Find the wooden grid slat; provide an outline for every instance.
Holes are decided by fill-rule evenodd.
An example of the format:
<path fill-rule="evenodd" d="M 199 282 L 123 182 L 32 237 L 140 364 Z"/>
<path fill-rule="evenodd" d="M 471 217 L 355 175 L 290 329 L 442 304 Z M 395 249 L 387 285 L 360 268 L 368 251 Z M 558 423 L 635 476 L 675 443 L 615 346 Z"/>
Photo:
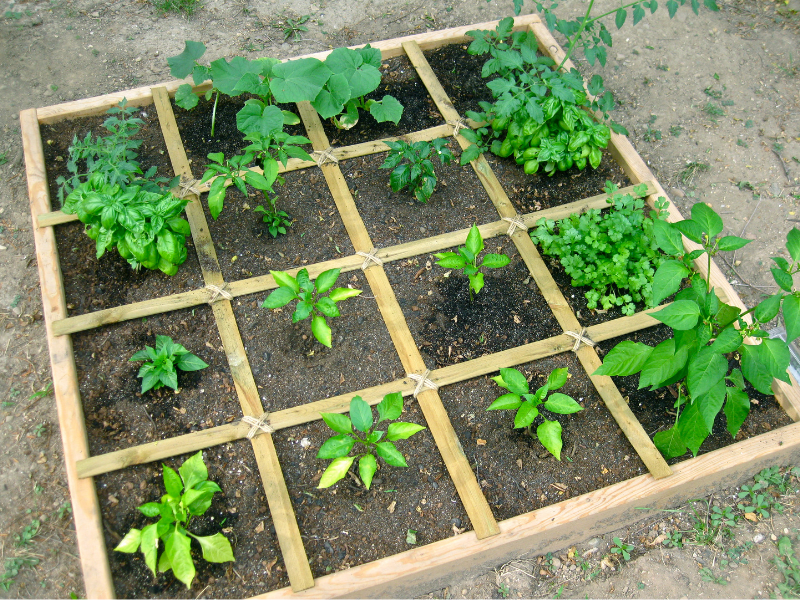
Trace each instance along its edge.
<path fill-rule="evenodd" d="M 267 433 L 251 439 L 253 449 L 281 551 L 293 591 L 299 591 L 314 586 L 313 578 L 271 435 Z M 264 411 L 229 300 L 221 298 L 211 304 L 244 416 L 260 418 Z M 206 285 L 225 286 L 200 200 L 196 195 L 190 194 L 191 200 L 185 209 Z M 174 117 L 166 88 L 153 88 L 153 96 L 175 175 L 191 177 L 191 171 Z"/>
<path fill-rule="evenodd" d="M 582 344 L 576 354 L 610 412 L 652 475 L 658 479 L 671 474 L 671 469 L 627 404 L 609 376 L 592 376 L 602 363 L 594 348 Z M 581 325 L 555 282 L 527 232 L 518 229 L 510 236 L 516 246 L 541 292 L 564 331 L 581 332 Z M 457 122 L 461 119 L 436 77 L 418 45 L 412 41 L 403 45 L 411 61 L 440 111 L 448 122 Z M 480 156 L 472 162 L 474 168 L 501 217 L 514 218 L 516 211 L 484 157 Z M 460 134 L 457 138 L 463 150 L 471 144 Z"/>

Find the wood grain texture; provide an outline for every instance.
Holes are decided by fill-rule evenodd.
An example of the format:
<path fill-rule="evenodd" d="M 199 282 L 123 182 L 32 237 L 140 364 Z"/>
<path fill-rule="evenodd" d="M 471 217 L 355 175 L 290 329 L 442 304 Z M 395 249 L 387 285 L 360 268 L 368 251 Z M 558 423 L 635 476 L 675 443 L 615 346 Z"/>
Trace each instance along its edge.
<path fill-rule="evenodd" d="M 579 348 L 576 354 L 615 420 L 651 473 L 658 478 L 670 475 L 671 470 L 609 377 L 591 375 L 602 363 L 593 347 L 583 345 Z M 526 231 L 516 230 L 511 237 L 541 292 L 564 331 L 581 332 L 581 326 Z M 404 44 L 405 50 L 441 113 L 450 122 L 460 118 L 416 43 L 412 41 Z M 511 218 L 516 216 L 516 210 L 483 156 L 471 162 L 474 169 L 501 218 Z M 464 149 L 470 143 L 460 135 L 456 138 Z"/>
<path fill-rule="evenodd" d="M 253 437 L 251 441 L 287 572 L 293 590 L 298 591 L 312 587 L 314 583 L 300 533 L 272 439 L 270 433 Z M 211 304 L 239 400 L 244 415 L 259 418 L 264 411 L 229 300 L 221 299 Z M 186 208 L 186 212 L 205 283 L 222 286 L 224 282 L 199 198 L 190 193 L 191 200 Z M 191 171 L 170 104 L 167 90 L 163 88 L 153 88 L 153 95 L 163 133 L 173 167 L 176 175 L 191 177 Z"/>
<path fill-rule="evenodd" d="M 56 337 L 51 330 L 53 321 L 66 316 L 66 305 L 54 231 L 52 228 L 38 228 L 33 230 L 42 296 L 42 307 L 47 335 L 53 381 L 53 390 L 57 409 L 72 510 L 86 593 L 88 598 L 112 598 L 115 594 L 107 556 L 100 509 L 93 479 L 80 479 L 77 474 L 76 462 L 90 456 L 71 340 L 69 336 Z M 36 110 L 32 109 L 20 112 L 23 146 L 32 219 L 35 224 L 38 215 L 50 212 L 50 201 L 46 179 L 44 157 Z"/>

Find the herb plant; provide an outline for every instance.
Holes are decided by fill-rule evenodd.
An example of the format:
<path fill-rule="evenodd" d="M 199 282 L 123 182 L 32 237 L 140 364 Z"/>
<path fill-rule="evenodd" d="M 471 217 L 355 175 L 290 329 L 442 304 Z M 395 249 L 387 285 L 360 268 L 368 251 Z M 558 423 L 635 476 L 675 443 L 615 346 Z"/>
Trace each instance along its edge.
<path fill-rule="evenodd" d="M 470 300 L 473 301 L 473 292 L 478 295 L 484 286 L 484 275 L 481 271 L 482 268 L 501 268 L 509 264 L 510 260 L 506 254 L 487 253 L 479 263 L 479 256 L 484 249 L 484 243 L 477 225 L 473 225 L 468 234 L 465 246 L 458 249 L 458 253 L 452 252 L 436 253 L 437 265 L 447 269 L 461 269 L 467 276 L 469 280 Z"/>
<path fill-rule="evenodd" d="M 584 410 L 574 399 L 562 393 L 553 393 L 548 397 L 549 392 L 560 388 L 566 383 L 568 376 L 567 368 L 554 369 L 549 375 L 545 384 L 537 389 L 535 393 L 530 392 L 528 380 L 519 370 L 511 368 L 502 368 L 499 375 L 492 378 L 499 386 L 509 391 L 493 402 L 486 410 L 516 410 L 514 421 L 514 428 L 524 428 L 531 435 L 531 427 L 536 418 L 542 416 L 543 422 L 537 426 L 536 436 L 544 447 L 559 460 L 562 447 L 562 427 L 558 421 L 546 419 L 541 412 L 541 407 L 557 414 L 571 414 Z"/>
<path fill-rule="evenodd" d="M 433 193 L 437 183 L 437 179 L 431 158 L 431 154 L 437 157 L 442 164 L 449 164 L 453 157 L 452 153 L 447 146 L 448 141 L 443 138 L 438 138 L 430 142 L 422 141 L 410 143 L 402 140 L 384 142 L 390 149 L 387 157 L 380 168 L 393 170 L 390 176 L 390 184 L 393 191 L 398 192 L 407 187 L 419 202 L 426 203 Z"/>
<path fill-rule="evenodd" d="M 255 208 L 253 212 L 262 214 L 262 221 L 267 224 L 268 231 L 272 237 L 276 237 L 280 234 L 285 234 L 287 227 L 291 226 L 292 222 L 291 218 L 286 212 L 278 210 L 272 201 L 267 208 L 260 205 Z"/>
<path fill-rule="evenodd" d="M 723 222 L 716 212 L 703 203 L 696 203 L 691 209 L 691 218 L 676 223 L 654 220 L 654 234 L 659 248 L 671 257 L 660 265 L 654 277 L 652 288 L 654 305 L 677 292 L 674 302 L 650 315 L 673 329 L 673 337 L 653 348 L 645 344 L 629 341 L 621 342 L 607 354 L 596 375 L 629 375 L 640 373 L 639 388 L 657 389 L 669 385 L 677 390 L 675 426 L 654 436 L 654 443 L 666 458 L 678 456 L 690 449 L 694 456 L 711 431 L 717 415 L 722 409 L 727 419 L 728 430 L 734 438 L 750 411 L 750 401 L 745 391 L 745 378 L 759 392 L 770 395 L 773 378 L 790 383 L 787 371 L 790 360 L 788 345 L 800 335 L 800 292 L 793 290 L 793 275 L 800 270 L 800 229 L 792 229 L 787 236 L 787 248 L 791 260 L 778 256 L 773 258 L 775 265 L 771 270 L 779 291 L 746 311 L 722 302 L 708 280 L 690 270 L 691 262 L 705 254 L 710 268 L 711 258 L 721 251 L 734 251 L 750 242 L 735 236 L 722 236 Z M 769 338 L 763 327 L 782 311 L 788 341 Z M 681 235 L 702 247 L 686 253 Z M 738 359 L 739 366 L 731 368 L 728 360 L 732 357 Z M 756 338 L 760 343 L 745 344 L 746 337 Z M 680 289 L 687 277 L 689 286 Z"/>
<path fill-rule="evenodd" d="M 375 422 L 371 407 L 360 396 L 356 396 L 351 400 L 349 417 L 336 413 L 321 413 L 322 418 L 329 427 L 338 434 L 327 440 L 320 448 L 317 458 L 324 459 L 333 459 L 321 477 L 318 488 L 327 488 L 344 478 L 354 461 L 358 458 L 360 478 L 366 488 L 370 488 L 373 477 L 378 468 L 376 456 L 382 458 L 388 465 L 398 467 L 408 467 L 406 460 L 392 442 L 405 439 L 426 428 L 417 424 L 397 421 L 389 424 L 385 432 L 374 428 L 382 422 L 398 419 L 402 413 L 403 407 L 402 393 L 393 393 L 385 396 L 377 406 L 378 418 Z M 356 446 L 356 455 L 349 455 Z"/>
<path fill-rule="evenodd" d="M 146 517 L 159 517 L 159 522 L 145 526 L 142 530 L 132 528 L 114 550 L 131 554 L 140 549 L 147 565 L 154 575 L 171 569 L 176 577 L 190 589 L 196 572 L 191 553 L 191 538 L 198 541 L 202 550 L 202 556 L 206 561 L 220 563 L 235 560 L 229 540 L 220 532 L 210 536 L 198 536 L 187 530 L 192 517 L 202 515 L 210 508 L 214 494 L 222 489 L 214 482 L 208 480 L 208 473 L 201 451 L 184 461 L 177 472 L 163 464 L 163 476 L 166 493 L 159 502 L 148 502 L 138 508 Z M 163 544 L 164 550 L 158 558 L 159 539 Z"/>
<path fill-rule="evenodd" d="M 128 360 L 131 362 L 146 361 L 141 367 L 137 376 L 142 379 L 141 394 L 152 389 L 156 390 L 166 386 L 176 390 L 178 386 L 176 368 L 185 371 L 197 371 L 210 366 L 202 360 L 189 352 L 185 347 L 176 343 L 168 336 L 157 335 L 155 349 L 147 345 Z"/>
<path fill-rule="evenodd" d="M 605 189 L 610 208 L 604 211 L 593 209 L 557 221 L 540 219 L 535 230 L 531 232 L 531 239 L 541 247 L 544 254 L 557 257 L 572 281 L 572 286 L 591 286 L 585 294 L 588 308 L 608 310 L 613 306 L 620 306 L 623 314 L 632 315 L 635 310 L 634 302 L 649 302 L 652 298 L 652 281 L 656 270 L 663 260 L 663 255 L 658 248 L 653 231 L 653 218 L 662 218 L 660 211 L 665 205 L 665 201 L 659 201 L 652 217 L 645 214 L 646 185 L 634 187 L 634 196 L 617 194 L 618 186 L 608 181 Z"/>
<path fill-rule="evenodd" d="M 341 316 L 336 303 L 361 294 L 361 289 L 339 288 L 332 289 L 340 273 L 340 269 L 333 269 L 325 271 L 318 276 L 315 283 L 310 280 L 308 270 L 303 268 L 298 273 L 296 278 L 284 272 L 270 271 L 279 287 L 264 300 L 262 306 L 271 309 L 281 308 L 294 300 L 299 300 L 292 315 L 292 322 L 296 323 L 307 318 L 312 317 L 311 327 L 313 335 L 320 343 L 329 348 L 331 347 L 331 329 L 326 319 Z"/>

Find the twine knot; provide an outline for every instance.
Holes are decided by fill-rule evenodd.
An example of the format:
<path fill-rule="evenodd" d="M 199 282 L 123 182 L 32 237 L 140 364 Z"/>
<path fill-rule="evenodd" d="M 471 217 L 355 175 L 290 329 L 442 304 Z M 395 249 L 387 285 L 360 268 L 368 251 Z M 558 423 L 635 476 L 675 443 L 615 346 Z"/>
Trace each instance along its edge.
<path fill-rule="evenodd" d="M 527 232 L 528 229 L 521 215 L 517 214 L 512 217 L 503 217 L 502 220 L 510 223 L 507 235 L 511 236 L 515 232 L 517 228 Z"/>
<path fill-rule="evenodd" d="M 232 301 L 234 297 L 231 293 L 226 290 L 228 284 L 226 283 L 221 287 L 211 284 L 206 285 L 205 288 L 212 292 L 211 296 L 208 301 L 208 304 L 212 304 L 216 302 L 224 299 L 225 300 Z"/>
<path fill-rule="evenodd" d="M 332 145 L 326 149 L 321 151 L 313 151 L 312 154 L 316 156 L 316 163 L 318 167 L 322 167 L 325 164 L 331 163 L 334 164 L 338 164 L 338 159 L 334 153 Z"/>
<path fill-rule="evenodd" d="M 564 333 L 569 336 L 574 338 L 575 342 L 571 350 L 576 353 L 580 347 L 582 343 L 590 347 L 593 347 L 597 344 L 589 338 L 585 336 L 587 330 L 584 326 L 579 334 L 572 331 L 565 331 Z"/>
<path fill-rule="evenodd" d="M 417 398 L 418 395 L 425 387 L 434 390 L 438 389 L 438 385 L 428 378 L 431 369 L 426 369 L 422 375 L 416 374 L 407 374 L 407 377 L 412 380 L 418 382 L 413 393 L 413 397 Z"/>
<path fill-rule="evenodd" d="M 452 134 L 454 137 L 458 135 L 461 129 L 466 129 L 470 127 L 467 124 L 462 118 L 457 119 L 459 120 L 453 121 L 448 121 L 446 122 L 454 128 Z"/>
<path fill-rule="evenodd" d="M 187 179 L 182 177 L 179 184 L 179 189 L 176 195 L 177 198 L 181 199 L 185 198 L 189 193 L 194 194 L 199 197 L 202 191 L 195 187 L 201 181 L 193 178 Z"/>
<path fill-rule="evenodd" d="M 356 254 L 365 258 L 365 259 L 361 267 L 362 271 L 367 269 L 368 267 L 373 266 L 369 263 L 373 263 L 378 266 L 383 266 L 383 261 L 376 254 L 378 249 L 372 248 L 372 250 L 368 253 L 361 251 L 357 251 Z"/>
<path fill-rule="evenodd" d="M 264 412 L 259 419 L 251 416 L 243 416 L 242 421 L 252 426 L 247 435 L 247 439 L 252 439 L 260 429 L 265 433 L 272 433 L 275 431 L 273 427 L 269 425 L 269 420 L 270 412 Z"/>

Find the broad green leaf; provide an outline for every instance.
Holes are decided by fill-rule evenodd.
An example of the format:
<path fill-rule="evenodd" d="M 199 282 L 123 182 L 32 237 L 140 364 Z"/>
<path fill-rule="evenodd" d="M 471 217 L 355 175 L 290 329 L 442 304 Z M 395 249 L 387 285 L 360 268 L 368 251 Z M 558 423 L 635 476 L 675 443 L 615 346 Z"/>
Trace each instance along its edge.
<path fill-rule="evenodd" d="M 623 8 L 621 8 L 616 11 L 615 18 L 615 24 L 619 30 L 624 24 L 626 20 L 627 16 L 627 11 Z"/>
<path fill-rule="evenodd" d="M 241 90 L 237 90 L 237 85 L 245 74 L 250 73 L 259 74 L 263 67 L 262 63 L 258 61 L 252 61 L 240 56 L 235 56 L 229 62 L 223 58 L 218 59 L 210 63 L 211 75 L 214 88 L 229 96 L 237 96 L 243 93 Z"/>
<path fill-rule="evenodd" d="M 689 239 L 701 245 L 703 241 L 703 227 L 692 219 L 686 219 L 684 220 L 673 223 L 673 227 L 677 229 L 685 236 Z"/>
<path fill-rule="evenodd" d="M 217 219 L 223 208 L 226 191 L 225 183 L 226 183 L 224 176 L 218 176 L 212 183 L 208 195 L 208 201 L 209 211 L 214 219 Z"/>
<path fill-rule="evenodd" d="M 393 97 L 389 95 L 385 95 L 380 101 L 373 101 L 369 104 L 368 109 L 373 118 L 378 122 L 384 122 L 391 121 L 396 125 L 402 117 L 403 109 L 402 104 Z"/>
<path fill-rule="evenodd" d="M 560 461 L 560 455 L 562 448 L 562 427 L 558 421 L 546 421 L 537 427 L 537 437 L 544 447 Z"/>
<path fill-rule="evenodd" d="M 522 428 L 530 426 L 539 414 L 539 412 L 535 402 L 531 401 L 526 401 L 522 403 L 515 416 L 513 428 Z"/>
<path fill-rule="evenodd" d="M 515 410 L 520 407 L 523 402 L 519 394 L 509 393 L 508 394 L 504 394 L 497 398 L 486 410 L 509 410 L 507 409 Z"/>
<path fill-rule="evenodd" d="M 238 92 L 244 92 L 262 97 L 266 100 L 266 97 L 270 95 L 268 80 L 263 80 L 258 73 L 249 72 L 244 74 L 234 87 L 234 90 Z"/>
<path fill-rule="evenodd" d="M 753 386 L 758 391 L 765 394 L 772 394 L 771 386 L 773 378 L 765 366 L 761 363 L 757 345 L 753 345 L 743 344 L 739 350 L 741 358 L 741 369 L 744 376 Z"/>
<path fill-rule="evenodd" d="M 692 220 L 698 224 L 707 235 L 712 239 L 722 232 L 724 226 L 721 217 L 712 209 L 706 204 L 702 202 L 698 202 L 693 205 L 691 211 Z"/>
<path fill-rule="evenodd" d="M 296 294 L 291 288 L 281 287 L 271 292 L 262 304 L 262 307 L 272 309 L 281 308 L 296 298 Z"/>
<path fill-rule="evenodd" d="M 750 401 L 746 393 L 739 389 L 728 387 L 726 390 L 727 400 L 724 407 L 724 411 L 727 421 L 727 428 L 734 439 L 750 411 Z"/>
<path fill-rule="evenodd" d="M 674 426 L 668 430 L 656 432 L 653 441 L 659 451 L 667 459 L 677 457 L 683 455 L 687 450 L 686 446 L 683 442 L 676 426 Z"/>
<path fill-rule="evenodd" d="M 653 220 L 653 232 L 659 248 L 669 256 L 680 256 L 684 254 L 685 250 L 683 244 L 681 233 L 669 223 L 660 219 Z"/>
<path fill-rule="evenodd" d="M 466 249 L 474 256 L 477 256 L 484 248 L 484 243 L 477 225 L 473 225 L 468 234 L 465 245 Z"/>
<path fill-rule="evenodd" d="M 208 364 L 198 357 L 192 354 L 184 354 L 179 357 L 175 364 L 176 367 L 186 372 L 200 370 L 208 367 Z"/>
<path fill-rule="evenodd" d="M 698 410 L 705 422 L 708 431 L 713 431 L 714 422 L 725 401 L 726 391 L 725 381 L 724 378 L 717 381 L 705 394 L 695 397 L 693 401 L 698 406 Z"/>
<path fill-rule="evenodd" d="M 356 396 L 351 400 L 350 407 L 350 418 L 354 427 L 363 432 L 368 432 L 373 423 L 373 417 L 371 409 L 368 403 L 363 400 L 360 396 Z"/>
<path fill-rule="evenodd" d="M 389 441 L 394 441 L 402 439 L 406 439 L 425 428 L 424 426 L 412 423 L 398 422 L 389 424 L 387 431 L 386 438 Z"/>
<path fill-rule="evenodd" d="M 166 491 L 171 496 L 179 499 L 184 486 L 181 478 L 176 471 L 166 465 L 163 465 L 163 478 Z"/>
<path fill-rule="evenodd" d="M 202 556 L 207 562 L 221 563 L 235 560 L 233 554 L 230 542 L 222 533 L 218 532 L 210 536 L 202 536 L 192 535 L 192 537 L 200 543 L 202 550 Z"/>
<path fill-rule="evenodd" d="M 159 516 L 161 512 L 161 504 L 154 502 L 148 502 L 138 507 L 141 512 L 146 516 L 151 518 Z"/>
<path fill-rule="evenodd" d="M 626 340 L 616 345 L 605 357 L 602 365 L 591 375 L 608 375 L 625 376 L 634 374 L 642 370 L 654 349 L 646 344 Z"/>
<path fill-rule="evenodd" d="M 780 309 L 780 304 L 784 294 L 777 293 L 760 302 L 755 308 L 754 315 L 757 320 L 762 323 L 767 323 L 773 319 L 778 313 Z"/>
<path fill-rule="evenodd" d="M 315 308 L 321 313 L 325 316 L 334 318 L 340 316 L 340 312 L 334 302 L 330 298 L 326 297 L 320 297 L 317 301 Z"/>
<path fill-rule="evenodd" d="M 143 528 L 141 532 L 141 550 L 144 556 L 145 563 L 155 576 L 157 564 L 158 541 L 157 524 L 153 523 Z"/>
<path fill-rule="evenodd" d="M 321 445 L 316 458 L 323 459 L 333 459 L 345 456 L 349 453 L 355 443 L 354 438 L 346 434 L 340 434 L 330 438 Z"/>
<path fill-rule="evenodd" d="M 378 68 L 371 64 L 365 64 L 360 52 L 346 48 L 337 48 L 331 52 L 325 60 L 325 64 L 335 73 L 342 74 L 348 82 L 352 97 L 362 97 L 373 91 L 379 86 L 381 79 L 381 74 Z"/>
<path fill-rule="evenodd" d="M 206 52 L 206 47 L 203 43 L 194 41 L 186 40 L 184 49 L 182 53 L 176 56 L 170 57 L 167 60 L 170 70 L 172 76 L 179 79 L 183 79 L 192 73 L 196 61 Z"/>
<path fill-rule="evenodd" d="M 725 236 L 719 239 L 718 246 L 719 250 L 724 251 L 733 251 L 739 249 L 743 247 L 752 241 L 742 238 L 735 236 Z"/>
<path fill-rule="evenodd" d="M 297 323 L 309 317 L 314 309 L 314 305 L 309 301 L 299 301 L 295 308 L 292 317 L 292 323 Z"/>
<path fill-rule="evenodd" d="M 761 344 L 753 346 L 759 358 L 759 361 L 773 377 L 790 384 L 792 384 L 787 372 L 790 362 L 790 354 L 788 346 L 780 339 L 763 339 Z"/>
<path fill-rule="evenodd" d="M 300 287 L 296 278 L 285 272 L 271 270 L 270 273 L 273 277 L 275 281 L 279 286 L 289 288 L 295 293 L 299 293 Z"/>
<path fill-rule="evenodd" d="M 246 104 L 236 115 L 236 123 L 239 130 L 246 135 L 254 133 L 264 138 L 272 137 L 274 134 L 283 130 L 283 114 L 277 106 L 273 105 L 267 105 L 262 108 L 259 104 L 254 103 Z"/>
<path fill-rule="evenodd" d="M 658 268 L 654 276 L 652 286 L 652 304 L 655 306 L 661 303 L 666 298 L 677 292 L 684 278 L 692 272 L 678 260 L 669 260 L 663 262 Z"/>
<path fill-rule="evenodd" d="M 323 489 L 331 486 L 345 477 L 350 467 L 355 459 L 355 457 L 343 457 L 333 460 L 324 472 L 316 489 Z"/>
<path fill-rule="evenodd" d="M 188 490 L 193 488 L 198 484 L 208 479 L 208 472 L 202 456 L 202 450 L 198 452 L 183 462 L 179 468 L 179 472 L 185 487 Z"/>
<path fill-rule="evenodd" d="M 782 269 L 771 267 L 771 272 L 775 281 L 781 289 L 787 292 L 791 293 L 793 286 L 793 276 Z"/>
<path fill-rule="evenodd" d="M 321 118 L 328 119 L 342 113 L 346 103 L 353 97 L 347 78 L 343 74 L 334 73 L 328 80 L 325 87 L 322 89 L 312 103 L 313 108 L 318 112 Z"/>
<path fill-rule="evenodd" d="M 339 433 L 346 434 L 350 434 L 352 431 L 352 424 L 350 420 L 346 415 L 335 413 L 320 413 L 321 416 L 325 423 L 333 430 Z"/>
<path fill-rule="evenodd" d="M 676 330 L 688 330 L 694 328 L 697 324 L 700 314 L 700 310 L 696 303 L 686 300 L 677 300 L 659 311 L 651 314 L 651 316 Z"/>
<path fill-rule="evenodd" d="M 728 370 L 728 363 L 726 359 L 713 348 L 709 346 L 701 349 L 693 359 L 689 362 L 687 376 L 687 385 L 690 395 L 696 399 L 705 394 L 720 382 L 722 382 Z"/>
<path fill-rule="evenodd" d="M 332 73 L 330 69 L 322 62 L 315 58 L 300 58 L 275 65 L 272 70 L 273 78 L 270 82 L 270 88 L 277 102 L 282 103 L 296 103 L 302 101 L 313 101 L 322 89 Z"/>
<path fill-rule="evenodd" d="M 800 261 L 800 231 L 796 227 L 788 232 L 786 247 L 793 261 L 797 262 Z"/>
<path fill-rule="evenodd" d="M 359 459 L 359 475 L 365 487 L 369 490 L 374 475 L 377 470 L 377 461 L 374 455 L 370 454 L 366 454 Z"/>
<path fill-rule="evenodd" d="M 113 550 L 126 553 L 133 553 L 137 551 L 141 542 L 141 531 L 133 527 Z"/>
<path fill-rule="evenodd" d="M 377 406 L 378 418 L 378 423 L 379 423 L 385 420 L 394 420 L 400 417 L 402 413 L 403 403 L 402 394 L 398 392 L 395 393 L 387 394 Z"/>
<path fill-rule="evenodd" d="M 717 322 L 720 326 L 725 327 L 736 321 L 741 312 L 740 308 L 731 306 L 726 304 L 722 304 L 715 317 Z"/>
<path fill-rule="evenodd" d="M 790 343 L 800 336 L 800 296 L 792 295 L 785 297 L 783 303 L 783 315 L 787 338 L 787 343 Z"/>
<path fill-rule="evenodd" d="M 358 289 L 343 288 L 336 288 L 329 293 L 329 298 L 335 302 L 338 302 L 360 295 L 363 291 Z"/>
<path fill-rule="evenodd" d="M 516 369 L 510 368 L 500 368 L 500 376 L 505 384 L 500 384 L 511 392 L 520 395 L 529 393 L 529 385 L 527 380 L 523 374 Z"/>
<path fill-rule="evenodd" d="M 696 402 L 687 406 L 681 414 L 676 425 L 682 440 L 695 457 L 701 445 L 710 433 L 706 426 L 705 420 L 699 411 Z"/>
<path fill-rule="evenodd" d="M 579 403 L 569 396 L 559 393 L 555 393 L 550 395 L 550 396 L 544 404 L 545 409 L 558 414 L 572 414 L 583 410 Z"/>
<path fill-rule="evenodd" d="M 186 110 L 190 110 L 199 104 L 199 98 L 193 91 L 192 85 L 188 84 L 183 84 L 176 90 L 175 97 L 175 103 L 180 107 Z"/>
<path fill-rule="evenodd" d="M 191 544 L 189 537 L 177 531 L 176 531 L 165 541 L 165 552 L 169 558 L 173 573 L 175 577 L 186 585 L 187 589 L 191 589 L 191 584 L 195 576 L 196 572 L 191 556 L 190 548 Z"/>
<path fill-rule="evenodd" d="M 743 339 L 742 335 L 738 330 L 733 327 L 728 327 L 722 330 L 710 347 L 716 352 L 720 354 L 726 354 L 735 351 L 742 345 Z"/>
<path fill-rule="evenodd" d="M 465 258 L 453 252 L 446 252 L 444 253 L 437 253 L 433 255 L 438 259 L 436 264 L 443 268 L 448 269 L 462 269 L 466 264 Z"/>
<path fill-rule="evenodd" d="M 567 381 L 569 376 L 568 372 L 568 368 L 559 368 L 555 369 L 548 375 L 547 382 L 547 386 L 549 390 L 553 390 L 561 388 Z"/>
<path fill-rule="evenodd" d="M 510 263 L 510 259 L 507 255 L 503 254 L 488 253 L 484 255 L 482 262 L 482 266 L 488 268 L 500 268 L 504 267 Z"/>
<path fill-rule="evenodd" d="M 202 515 L 210 508 L 213 498 L 213 492 L 209 490 L 188 489 L 184 494 L 182 500 L 184 505 L 192 515 Z"/>
<path fill-rule="evenodd" d="M 340 273 L 340 269 L 331 269 L 325 271 L 318 276 L 315 283 L 319 293 L 326 293 L 336 282 Z"/>
<path fill-rule="evenodd" d="M 651 389 L 656 389 L 661 386 L 680 371 L 686 363 L 688 356 L 688 349 L 684 346 L 677 348 L 673 339 L 667 339 L 654 348 L 647 362 L 642 369 L 639 384 L 639 390 L 651 385 Z"/>
<path fill-rule="evenodd" d="M 382 458 L 391 466 L 400 467 L 408 467 L 405 459 L 392 443 L 387 441 L 388 442 L 381 442 L 376 445 L 376 453 Z"/>

